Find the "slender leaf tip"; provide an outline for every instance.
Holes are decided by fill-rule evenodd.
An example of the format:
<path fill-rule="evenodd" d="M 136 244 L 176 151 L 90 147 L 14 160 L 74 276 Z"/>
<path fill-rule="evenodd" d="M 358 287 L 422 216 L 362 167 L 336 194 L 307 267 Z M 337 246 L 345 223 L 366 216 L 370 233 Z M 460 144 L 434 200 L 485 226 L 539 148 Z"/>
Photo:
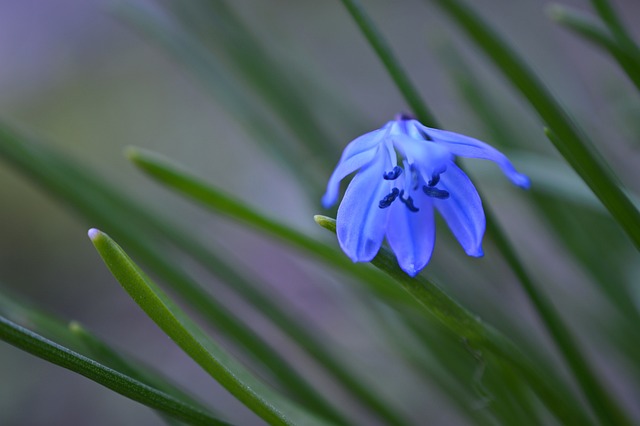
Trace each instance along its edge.
<path fill-rule="evenodd" d="M 322 215 L 314 215 L 314 220 L 317 224 L 326 229 L 335 233 L 336 231 L 336 220 L 330 217 L 329 217 Z"/>

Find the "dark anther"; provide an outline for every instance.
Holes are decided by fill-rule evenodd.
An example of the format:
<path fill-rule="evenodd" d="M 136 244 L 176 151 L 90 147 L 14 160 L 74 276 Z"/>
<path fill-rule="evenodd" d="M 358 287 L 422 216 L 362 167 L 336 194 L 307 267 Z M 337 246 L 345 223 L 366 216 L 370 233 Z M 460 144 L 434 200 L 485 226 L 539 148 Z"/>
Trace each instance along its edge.
<path fill-rule="evenodd" d="M 404 190 L 401 190 L 399 194 L 399 198 L 402 203 L 405 204 L 408 209 L 412 212 L 418 212 L 420 209 L 413 204 L 413 200 L 411 196 L 406 197 L 408 198 L 403 198 L 404 194 Z"/>
<path fill-rule="evenodd" d="M 383 178 L 386 180 L 394 180 L 396 179 L 402 174 L 403 170 L 400 166 L 395 166 L 392 171 L 383 174 Z"/>
<path fill-rule="evenodd" d="M 423 186 L 423 190 L 426 195 L 434 198 L 441 199 L 445 199 L 449 198 L 450 195 L 448 191 L 429 186 Z"/>
<path fill-rule="evenodd" d="M 433 141 L 429 134 L 427 134 L 424 130 L 420 129 L 419 130 L 420 134 L 422 135 L 425 140 L 429 141 Z"/>
<path fill-rule="evenodd" d="M 383 198 L 379 203 L 379 208 L 383 209 L 389 207 L 393 202 L 399 196 L 400 192 L 397 188 L 393 188 L 391 193 L 390 193 Z"/>
<path fill-rule="evenodd" d="M 434 187 L 439 183 L 440 179 L 440 174 L 434 174 L 429 181 L 428 184 L 429 187 Z"/>

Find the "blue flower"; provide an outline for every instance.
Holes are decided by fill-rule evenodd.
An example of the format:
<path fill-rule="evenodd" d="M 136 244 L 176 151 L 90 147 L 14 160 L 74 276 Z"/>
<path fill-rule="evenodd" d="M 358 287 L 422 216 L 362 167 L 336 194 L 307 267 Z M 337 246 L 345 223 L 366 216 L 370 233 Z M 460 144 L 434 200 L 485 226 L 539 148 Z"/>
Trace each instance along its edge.
<path fill-rule="evenodd" d="M 332 206 L 338 199 L 341 180 L 358 169 L 358 172 L 349 185 L 337 212 L 337 237 L 342 250 L 355 262 L 368 262 L 375 257 L 385 237 L 396 256 L 400 266 L 408 275 L 415 276 L 429 263 L 435 243 L 435 229 L 434 208 L 438 210 L 467 254 L 476 257 L 483 256 L 482 241 L 486 224 L 481 200 L 469 177 L 453 162 L 456 156 L 493 160 L 514 184 L 524 188 L 529 188 L 529 179 L 516 171 L 512 164 L 503 154 L 481 141 L 452 132 L 427 127 L 413 119 L 401 116 L 377 130 L 360 136 L 347 145 L 337 166 L 329 180 L 322 202 L 326 208 Z"/>

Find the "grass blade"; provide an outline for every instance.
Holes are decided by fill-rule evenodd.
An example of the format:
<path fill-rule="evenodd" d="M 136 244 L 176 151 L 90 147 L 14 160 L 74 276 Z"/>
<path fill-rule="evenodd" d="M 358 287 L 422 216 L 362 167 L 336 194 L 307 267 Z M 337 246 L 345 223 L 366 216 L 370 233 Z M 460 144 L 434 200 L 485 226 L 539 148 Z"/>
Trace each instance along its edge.
<path fill-rule="evenodd" d="M 0 339 L 18 348 L 45 360 L 80 374 L 126 397 L 163 412 L 171 416 L 194 425 L 224 425 L 228 424 L 195 407 L 189 405 L 165 393 L 112 369 L 49 340 L 8 320 L 0 315 Z"/>
<path fill-rule="evenodd" d="M 422 100 L 417 90 L 407 75 L 402 69 L 386 41 L 379 32 L 357 0 L 342 0 L 343 4 L 350 14 L 362 32 L 365 37 L 380 59 L 417 118 L 424 124 L 431 127 L 436 127 L 436 120 L 434 116 L 427 106 Z"/>
<path fill-rule="evenodd" d="M 560 392 L 558 388 L 551 388 L 536 369 L 524 355 L 507 339 L 497 331 L 461 306 L 442 291 L 438 286 L 424 278 L 421 274 L 413 279 L 404 273 L 397 264 L 394 254 L 383 246 L 371 263 L 389 275 L 426 308 L 428 312 L 441 322 L 445 326 L 462 338 L 464 343 L 474 350 L 485 350 L 498 356 L 520 371 L 532 388 L 555 414 L 565 422 L 577 415 L 582 417 L 581 424 L 592 424 L 582 411 L 571 411 L 568 403 L 570 392 Z M 335 220 L 324 216 L 316 216 L 315 220 L 322 227 L 335 233 Z"/>
<path fill-rule="evenodd" d="M 581 36 L 610 54 L 618 63 L 638 90 L 640 90 L 640 68 L 629 55 L 627 51 L 623 49 L 603 26 L 591 17 L 572 8 L 557 4 L 553 4 L 548 10 L 550 17 L 561 25 Z"/>
<path fill-rule="evenodd" d="M 323 424 L 299 409 L 262 383 L 216 344 L 206 337 L 205 333 L 197 326 L 141 271 L 118 245 L 105 234 L 93 228 L 88 233 L 96 249 L 113 275 L 132 298 L 159 327 L 198 364 L 233 395 L 256 414 L 272 425 L 287 425 L 294 424 L 298 421 L 308 424 Z"/>

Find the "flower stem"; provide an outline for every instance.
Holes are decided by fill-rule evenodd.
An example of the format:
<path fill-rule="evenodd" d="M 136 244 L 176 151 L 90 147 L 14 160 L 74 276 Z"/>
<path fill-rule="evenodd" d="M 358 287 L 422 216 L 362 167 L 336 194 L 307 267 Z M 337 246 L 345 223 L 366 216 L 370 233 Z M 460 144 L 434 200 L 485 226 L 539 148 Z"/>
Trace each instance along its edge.
<path fill-rule="evenodd" d="M 418 120 L 430 127 L 436 127 L 436 119 L 426 104 L 422 100 L 417 89 L 411 81 L 406 72 L 403 70 L 388 44 L 357 0 L 342 0 L 343 4 L 346 8 L 381 61 L 409 105 Z"/>

